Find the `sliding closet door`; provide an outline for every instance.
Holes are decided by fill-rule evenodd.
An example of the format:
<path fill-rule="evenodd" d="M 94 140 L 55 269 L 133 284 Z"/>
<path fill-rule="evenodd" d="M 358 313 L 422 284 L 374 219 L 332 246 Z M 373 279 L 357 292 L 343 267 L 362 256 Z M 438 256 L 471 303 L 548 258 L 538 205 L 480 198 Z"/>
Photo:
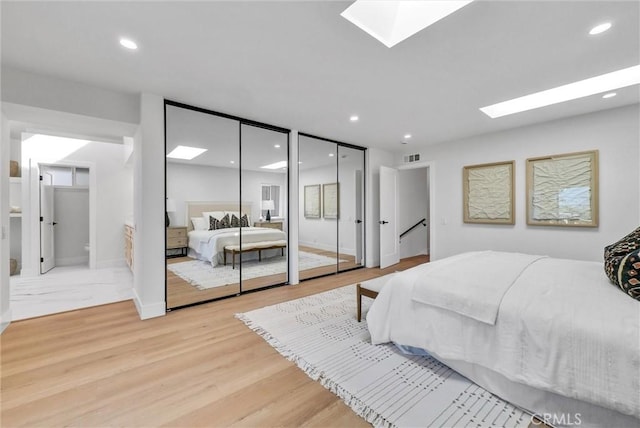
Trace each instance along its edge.
<path fill-rule="evenodd" d="M 338 194 L 339 190 L 337 171 L 337 144 L 320 139 L 300 134 L 299 139 L 299 252 L 299 278 L 302 280 L 337 272 L 337 261 L 339 206 Z"/>
<path fill-rule="evenodd" d="M 240 121 L 167 102 L 165 119 L 166 133 L 166 186 L 168 226 L 166 232 L 167 282 L 167 308 L 175 308 L 238 294 L 240 290 L 240 271 L 237 266 L 233 266 L 232 246 L 238 243 L 239 228 L 234 230 L 231 226 L 231 215 L 240 211 Z"/>
<path fill-rule="evenodd" d="M 338 204 L 337 222 L 338 226 L 338 270 L 343 271 L 364 265 L 364 169 L 364 150 L 339 145 L 337 149 L 338 169 L 338 185 L 336 189 Z"/>
<path fill-rule="evenodd" d="M 287 201 L 288 133 L 242 123 L 241 128 L 241 210 L 237 218 L 241 225 L 240 232 L 241 236 L 240 253 L 241 291 L 247 291 L 287 283 Z"/>

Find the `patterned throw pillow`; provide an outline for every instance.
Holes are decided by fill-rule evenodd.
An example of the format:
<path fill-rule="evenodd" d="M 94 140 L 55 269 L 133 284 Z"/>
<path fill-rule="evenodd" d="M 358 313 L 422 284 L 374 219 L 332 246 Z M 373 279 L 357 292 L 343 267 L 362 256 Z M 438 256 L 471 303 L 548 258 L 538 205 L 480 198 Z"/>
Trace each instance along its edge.
<path fill-rule="evenodd" d="M 217 228 L 220 229 L 226 228 L 230 228 L 231 226 L 231 221 L 228 214 L 224 214 L 226 215 L 221 219 L 220 220 Z"/>
<path fill-rule="evenodd" d="M 640 299 L 640 291 L 637 284 L 633 283 L 639 280 L 638 273 L 639 266 L 637 253 L 640 248 L 640 227 L 635 230 L 615 243 L 604 248 L 604 264 L 605 272 L 610 281 L 619 287 L 633 298 Z"/>
<path fill-rule="evenodd" d="M 219 225 L 220 221 L 215 218 L 216 217 L 210 216 L 209 217 L 209 230 L 215 230 L 219 229 Z"/>
<path fill-rule="evenodd" d="M 209 216 L 209 230 L 215 230 L 232 227 L 231 224 L 231 220 L 230 220 L 228 215 L 226 215 L 219 220 L 213 217 L 214 216 Z"/>
<path fill-rule="evenodd" d="M 622 259 L 618 272 L 619 284 L 620 288 L 633 298 L 640 301 L 640 249 L 639 249 L 630 253 Z"/>
<path fill-rule="evenodd" d="M 232 214 L 231 221 L 231 227 L 249 227 L 249 222 L 248 217 L 245 213 L 239 220 L 239 218 L 234 215 L 236 214 Z"/>

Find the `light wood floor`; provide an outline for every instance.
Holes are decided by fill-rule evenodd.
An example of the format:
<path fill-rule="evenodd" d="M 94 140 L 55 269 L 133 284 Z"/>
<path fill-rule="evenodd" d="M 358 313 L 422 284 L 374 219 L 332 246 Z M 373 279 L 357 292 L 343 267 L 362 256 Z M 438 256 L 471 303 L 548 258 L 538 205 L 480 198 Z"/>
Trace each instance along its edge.
<path fill-rule="evenodd" d="M 236 295 L 241 291 L 238 283 L 204 290 L 200 290 L 167 269 L 167 301 L 169 309 L 223 297 Z M 287 282 L 286 273 L 278 274 L 243 280 L 243 291 L 253 290 Z M 312 278 L 336 272 L 336 264 L 305 270 L 299 273 L 301 280 Z M 343 271 L 357 267 L 354 256 L 340 253 L 339 258 L 338 270 Z M 335 258 L 335 252 L 324 251 L 309 247 L 301 246 L 299 250 Z M 179 257 L 166 260 L 168 264 L 194 260 L 188 257 Z"/>
<path fill-rule="evenodd" d="M 166 426 L 184 427 L 256 426 L 336 426 L 355 427 L 368 425 L 333 394 L 309 378 L 292 363 L 281 356 L 260 337 L 235 318 L 234 314 L 313 294 L 410 267 L 427 261 L 426 256 L 417 256 L 386 269 L 362 269 L 308 281 L 298 286 L 286 286 L 172 312 L 163 317 L 140 321 L 133 303 L 129 301 L 11 323 L 1 337 L 1 406 L 0 427 L 39 426 L 45 427 L 74 426 L 90 427 L 101 426 L 137 427 Z"/>

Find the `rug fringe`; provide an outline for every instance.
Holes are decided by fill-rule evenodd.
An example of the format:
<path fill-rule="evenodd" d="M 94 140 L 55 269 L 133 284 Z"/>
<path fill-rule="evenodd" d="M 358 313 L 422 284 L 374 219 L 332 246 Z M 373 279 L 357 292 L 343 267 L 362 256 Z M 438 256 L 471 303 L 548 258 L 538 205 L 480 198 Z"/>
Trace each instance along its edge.
<path fill-rule="evenodd" d="M 329 378 L 320 370 L 314 367 L 303 359 L 296 355 L 268 332 L 248 318 L 244 313 L 238 313 L 234 316 L 241 321 L 250 329 L 262 337 L 266 342 L 280 353 L 284 357 L 294 363 L 310 377 L 313 381 L 319 381 L 321 385 L 339 397 L 357 414 L 375 427 L 379 427 L 390 428 L 395 426 L 387 420 L 381 415 L 344 389 L 338 384 Z"/>

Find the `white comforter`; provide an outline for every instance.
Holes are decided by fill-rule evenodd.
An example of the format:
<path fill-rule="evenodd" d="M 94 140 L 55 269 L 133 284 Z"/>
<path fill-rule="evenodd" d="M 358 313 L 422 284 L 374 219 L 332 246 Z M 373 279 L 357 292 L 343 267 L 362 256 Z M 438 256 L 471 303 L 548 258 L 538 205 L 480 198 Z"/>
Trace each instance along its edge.
<path fill-rule="evenodd" d="M 527 266 L 502 297 L 495 325 L 490 325 L 452 311 L 414 301 L 415 290 L 438 262 L 422 265 L 395 275 L 381 291 L 366 316 L 373 343 L 393 342 L 425 349 L 443 359 L 458 360 L 480 365 L 503 375 L 512 381 L 616 410 L 640 419 L 640 302 L 633 300 L 608 282 L 601 263 L 544 258 Z"/>
<path fill-rule="evenodd" d="M 209 231 L 199 231 L 193 230 L 188 233 L 188 241 L 189 248 L 195 251 L 198 258 L 202 260 L 209 261 L 214 267 L 223 261 L 224 247 L 228 245 L 239 245 L 240 232 L 240 228 L 226 228 Z M 242 243 L 254 243 L 258 242 L 286 240 L 286 236 L 284 232 L 280 230 L 271 228 L 250 227 L 248 228 L 242 228 Z"/>

